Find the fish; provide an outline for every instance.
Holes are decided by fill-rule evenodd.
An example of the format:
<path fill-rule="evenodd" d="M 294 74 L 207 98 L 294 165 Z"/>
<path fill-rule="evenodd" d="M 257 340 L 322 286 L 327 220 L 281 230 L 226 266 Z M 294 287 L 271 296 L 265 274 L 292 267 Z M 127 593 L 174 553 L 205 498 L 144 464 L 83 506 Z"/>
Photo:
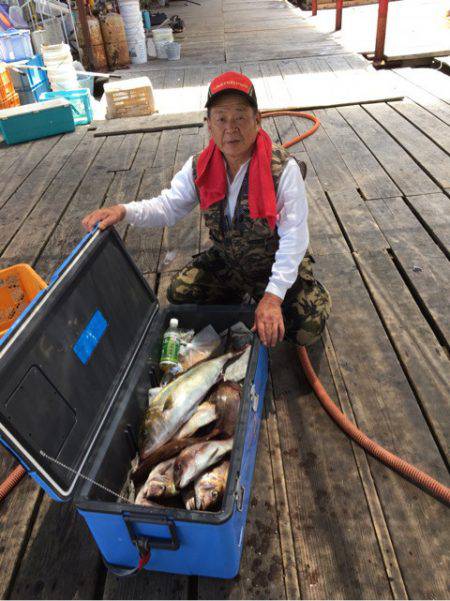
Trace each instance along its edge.
<path fill-rule="evenodd" d="M 215 427 L 211 432 L 200 437 L 189 437 L 184 439 L 176 440 L 173 439 L 154 451 L 143 460 L 139 464 L 132 472 L 130 478 L 137 486 L 146 480 L 151 470 L 158 464 L 176 456 L 185 448 L 194 444 L 211 440 L 220 435 L 220 431 Z"/>
<path fill-rule="evenodd" d="M 160 508 L 162 506 L 157 503 L 149 499 L 145 496 L 144 485 L 139 491 L 134 501 L 134 504 L 139 505 L 150 507 L 156 507 Z"/>
<path fill-rule="evenodd" d="M 176 486 L 180 489 L 184 488 L 189 484 L 202 472 L 212 465 L 220 461 L 233 447 L 233 437 L 225 440 L 214 440 L 193 445 L 183 450 L 175 461 L 174 470 L 174 478 Z"/>
<path fill-rule="evenodd" d="M 198 478 L 195 482 L 194 488 L 195 496 L 195 506 L 197 510 L 206 510 L 218 505 L 223 496 L 226 486 L 230 464 L 229 460 L 225 460 L 212 469 L 207 471 Z"/>
<path fill-rule="evenodd" d="M 221 378 L 224 366 L 236 353 L 230 352 L 219 357 L 200 363 L 181 375 L 165 387 L 154 397 L 146 411 L 141 426 L 139 438 L 139 448 L 141 461 L 151 453 L 171 439 L 180 427 L 189 420 L 212 386 Z"/>
<path fill-rule="evenodd" d="M 181 494 L 182 494 L 183 501 L 186 509 L 191 511 L 196 509 L 196 506 L 195 491 L 193 486 L 189 486 L 183 490 Z"/>
<path fill-rule="evenodd" d="M 172 458 L 157 465 L 150 473 L 145 483 L 140 492 L 145 498 L 163 498 L 176 496 L 179 492 L 179 491 L 174 482 L 174 466 L 176 458 Z"/>
<path fill-rule="evenodd" d="M 230 363 L 225 370 L 224 375 L 224 381 L 228 381 L 239 382 L 245 379 L 247 371 L 250 358 L 251 350 L 251 346 L 249 345 L 242 354 L 237 360 Z"/>
<path fill-rule="evenodd" d="M 193 434 L 202 427 L 211 423 L 216 420 L 217 416 L 216 407 L 214 403 L 205 401 L 199 405 L 196 411 L 193 415 L 175 435 L 174 439 L 178 440 L 190 437 Z"/>
<path fill-rule="evenodd" d="M 242 390 L 240 385 L 233 382 L 220 382 L 208 398 L 208 402 L 214 403 L 216 407 L 216 411 L 218 418 L 216 427 L 224 437 L 228 438 L 233 436 L 238 419 Z"/>

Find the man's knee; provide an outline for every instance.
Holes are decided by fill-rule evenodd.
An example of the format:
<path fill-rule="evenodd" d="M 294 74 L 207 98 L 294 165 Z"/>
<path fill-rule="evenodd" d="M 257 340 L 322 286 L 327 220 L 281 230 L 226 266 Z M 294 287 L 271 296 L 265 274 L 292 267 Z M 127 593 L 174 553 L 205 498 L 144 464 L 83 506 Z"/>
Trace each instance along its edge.
<path fill-rule="evenodd" d="M 298 345 L 304 346 L 308 346 L 316 342 L 320 337 L 325 327 L 326 323 L 331 311 L 331 299 L 329 293 L 319 282 L 315 281 L 315 286 L 305 293 L 305 289 L 290 304 L 285 313 L 286 325 L 286 338 Z"/>
<path fill-rule="evenodd" d="M 191 274 L 189 270 L 184 269 L 181 271 L 174 275 L 168 288 L 166 293 L 168 301 L 173 304 L 182 304 L 199 302 L 198 299 L 199 294 L 198 287 L 195 283 L 195 274 Z"/>

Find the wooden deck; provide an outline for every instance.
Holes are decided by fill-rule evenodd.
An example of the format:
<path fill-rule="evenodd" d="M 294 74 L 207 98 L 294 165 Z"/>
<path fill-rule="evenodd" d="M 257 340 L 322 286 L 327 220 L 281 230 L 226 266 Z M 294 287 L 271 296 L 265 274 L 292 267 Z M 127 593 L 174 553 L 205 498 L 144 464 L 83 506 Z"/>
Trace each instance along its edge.
<path fill-rule="evenodd" d="M 308 164 L 307 186 L 311 239 L 317 274 L 333 295 L 333 311 L 322 341 L 311 350 L 312 361 L 325 387 L 347 415 L 378 442 L 448 484 L 449 390 L 450 202 L 450 100 L 447 75 L 424 69 L 399 69 L 386 74 L 388 84 L 403 86 L 405 100 L 312 109 L 322 122 L 320 129 L 291 150 Z M 291 346 L 284 344 L 271 353 L 271 370 L 240 575 L 232 581 L 147 573 L 120 581 L 107 574 L 82 518 L 70 506 L 50 501 L 30 479 L 23 480 L 0 507 L 0 598 L 62 599 L 296 599 L 448 598 L 448 509 L 371 458 L 346 438 L 325 413 L 306 384 Z M 0 146 L 0 267 L 27 261 L 46 279 L 81 238 L 81 216 L 99 206 L 152 196 L 169 184 L 173 172 L 206 141 L 204 127 L 98 137 L 97 132 L 80 126 L 75 133 L 12 147 Z M 137 230 L 122 225 L 119 229 L 131 253 L 164 304 L 166 289 L 172 274 L 209 243 L 197 211 L 169 230 Z M 278 98 L 292 69 L 294 91 L 303 72 L 301 57 L 255 62 L 260 98 Z M 286 141 L 306 128 L 304 121 L 279 116 L 263 122 L 274 140 Z M 335 54 L 313 64 L 310 74 L 328 90 L 336 84 Z M 189 66 L 168 66 L 159 79 L 159 90 L 174 88 L 174 74 L 184 71 L 182 86 L 188 87 Z M 207 79 L 231 64 L 199 67 L 200 81 L 192 81 L 200 108 Z M 345 51 L 342 56 L 347 68 L 338 75 L 345 78 L 362 59 Z M 16 463 L 0 450 L 0 480 Z M 236 66 L 252 76 L 245 62 Z M 365 63 L 368 78 L 377 77 Z M 133 119 L 119 124 L 131 128 Z"/>

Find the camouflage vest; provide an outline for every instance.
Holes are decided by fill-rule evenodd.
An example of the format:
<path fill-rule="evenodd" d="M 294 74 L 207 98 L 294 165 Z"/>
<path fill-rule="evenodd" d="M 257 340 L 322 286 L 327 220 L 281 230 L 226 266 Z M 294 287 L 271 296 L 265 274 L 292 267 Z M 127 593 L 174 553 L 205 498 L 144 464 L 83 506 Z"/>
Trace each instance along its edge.
<path fill-rule="evenodd" d="M 226 199 L 216 203 L 203 212 L 203 216 L 215 249 L 219 252 L 228 264 L 239 271 L 246 280 L 261 281 L 267 281 L 270 276 L 279 242 L 279 238 L 276 228 L 272 231 L 265 219 L 251 219 L 248 201 L 248 170 L 239 193 L 233 218 L 231 224 L 226 214 Z M 271 167 L 275 190 L 277 192 L 280 179 L 290 155 L 282 146 L 273 143 Z M 197 175 L 197 165 L 199 154 L 193 156 L 193 174 L 195 182 Z M 300 161 L 299 165 L 304 179 L 306 172 L 306 164 Z"/>

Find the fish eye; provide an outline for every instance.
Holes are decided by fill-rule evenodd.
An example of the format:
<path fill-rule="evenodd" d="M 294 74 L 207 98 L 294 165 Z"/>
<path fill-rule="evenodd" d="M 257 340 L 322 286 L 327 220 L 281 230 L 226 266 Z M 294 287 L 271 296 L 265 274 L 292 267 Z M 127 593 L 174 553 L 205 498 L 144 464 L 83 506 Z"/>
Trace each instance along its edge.
<path fill-rule="evenodd" d="M 213 499 L 217 499 L 218 495 L 218 491 L 214 490 L 211 493 L 211 495 Z"/>

